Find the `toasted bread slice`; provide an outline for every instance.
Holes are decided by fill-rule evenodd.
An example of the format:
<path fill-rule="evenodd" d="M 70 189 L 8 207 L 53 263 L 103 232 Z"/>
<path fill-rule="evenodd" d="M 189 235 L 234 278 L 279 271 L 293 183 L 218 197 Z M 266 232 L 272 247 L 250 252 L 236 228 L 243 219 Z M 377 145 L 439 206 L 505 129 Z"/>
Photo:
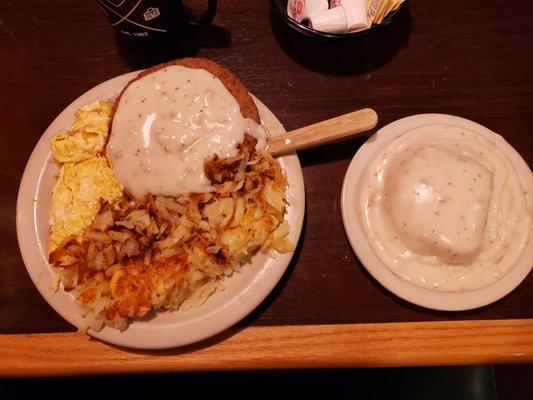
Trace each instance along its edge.
<path fill-rule="evenodd" d="M 219 65 L 215 62 L 207 59 L 199 58 L 186 58 L 179 59 L 155 66 L 140 73 L 124 87 L 120 94 L 115 101 L 112 112 L 113 117 L 123 94 L 128 87 L 134 82 L 143 77 L 166 67 L 177 65 L 189 68 L 198 69 L 204 69 L 219 79 L 236 100 L 239 105 L 243 117 L 251 119 L 260 124 L 259 112 L 252 98 L 245 87 L 237 77 L 229 71 Z M 113 119 L 111 125 L 111 134 L 112 128 Z"/>

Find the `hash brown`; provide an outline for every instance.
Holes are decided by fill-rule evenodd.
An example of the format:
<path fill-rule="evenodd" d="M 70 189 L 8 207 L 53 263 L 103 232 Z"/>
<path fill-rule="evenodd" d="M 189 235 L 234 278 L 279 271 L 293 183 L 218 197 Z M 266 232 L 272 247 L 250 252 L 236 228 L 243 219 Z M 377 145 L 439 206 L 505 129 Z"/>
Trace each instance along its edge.
<path fill-rule="evenodd" d="M 142 317 L 151 310 L 199 307 L 214 291 L 222 289 L 221 279 L 241 269 L 257 251 L 268 253 L 292 251 L 293 247 L 286 238 L 290 228 L 285 220 L 287 180 L 282 169 L 268 153 L 254 151 L 255 144 L 244 141 L 237 156 L 226 159 L 215 158 L 205 162 L 215 188 L 215 193 L 183 195 L 177 198 L 157 197 L 140 204 L 123 199 L 119 202 L 101 202 L 98 214 L 88 226 L 83 234 L 67 238 L 50 256 L 50 262 L 59 268 L 63 286 L 67 291 L 75 289 L 77 302 L 85 308 L 85 328 L 90 326 L 96 331 L 107 325 L 122 329 L 126 327 L 129 319 Z M 218 77 L 236 99 L 244 117 L 260 122 L 257 107 L 243 85 L 228 71 L 206 59 L 184 59 L 158 66 L 144 72 L 127 84 L 168 65 L 177 65 L 204 69 Z M 113 106 L 115 110 L 125 87 Z"/>

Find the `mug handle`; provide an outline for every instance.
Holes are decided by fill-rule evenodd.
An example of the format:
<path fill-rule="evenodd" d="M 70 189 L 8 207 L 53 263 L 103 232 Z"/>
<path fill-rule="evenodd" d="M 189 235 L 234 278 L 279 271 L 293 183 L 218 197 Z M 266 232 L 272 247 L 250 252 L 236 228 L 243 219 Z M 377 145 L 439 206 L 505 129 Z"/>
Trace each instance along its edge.
<path fill-rule="evenodd" d="M 193 25 L 203 25 L 210 24 L 213 20 L 216 14 L 217 6 L 217 0 L 208 0 L 208 8 L 204 14 L 198 19 L 194 20 L 187 20 L 187 23 Z"/>

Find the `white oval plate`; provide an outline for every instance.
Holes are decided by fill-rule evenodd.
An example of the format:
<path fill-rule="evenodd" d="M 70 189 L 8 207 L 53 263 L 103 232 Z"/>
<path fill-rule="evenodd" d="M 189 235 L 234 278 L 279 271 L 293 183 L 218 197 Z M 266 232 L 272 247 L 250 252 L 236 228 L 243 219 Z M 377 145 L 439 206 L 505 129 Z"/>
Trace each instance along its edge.
<path fill-rule="evenodd" d="M 271 258 L 263 254 L 254 255 L 251 263 L 244 266 L 242 271 L 224 280 L 225 291 L 214 293 L 201 307 L 189 311 L 159 312 L 152 319 L 134 320 L 124 332 L 106 327 L 99 332 L 87 331 L 91 336 L 112 344 L 139 349 L 160 349 L 181 346 L 200 341 L 223 331 L 243 318 L 258 306 L 271 291 L 282 277 L 294 253 L 287 253 Z M 52 190 L 58 170 L 53 161 L 49 142 L 53 136 L 68 129 L 73 120 L 74 112 L 83 106 L 96 100 L 110 100 L 115 98 L 128 81 L 134 78 L 138 72 L 133 72 L 109 80 L 88 91 L 72 103 L 55 119 L 42 136 L 33 151 L 27 164 L 20 184 L 17 202 L 17 235 L 23 259 L 32 280 L 43 297 L 59 314 L 73 325 L 79 328 L 82 322 L 82 310 L 76 305 L 72 295 L 60 289 L 55 293 L 51 287 L 55 273 L 47 261 L 49 234 L 49 214 Z M 296 246 L 300 235 L 304 217 L 305 195 L 302 171 L 297 154 L 277 159 L 286 172 L 289 182 L 288 197 L 290 203 L 286 217 L 290 225 L 289 239 Z M 255 98 L 261 118 L 272 134 L 284 133 L 283 126 L 264 104 Z"/>
<path fill-rule="evenodd" d="M 461 127 L 489 137 L 498 142 L 499 146 L 513 163 L 524 188 L 530 188 L 527 198 L 529 210 L 532 210 L 533 175 L 526 163 L 516 151 L 500 136 L 479 124 L 463 118 L 441 114 L 421 114 L 400 119 L 382 128 L 365 142 L 357 152 L 349 165 L 342 188 L 341 203 L 344 226 L 349 240 L 357 256 L 370 274 L 384 287 L 401 298 L 417 305 L 432 309 L 447 311 L 458 311 L 478 308 L 494 302 L 508 294 L 524 280 L 533 267 L 533 240 L 530 238 L 524 253 L 518 264 L 497 282 L 477 290 L 461 292 L 441 292 L 415 286 L 394 275 L 376 256 L 366 237 L 356 208 L 359 182 L 365 168 L 378 152 L 404 132 L 422 126 L 432 124 L 446 124 Z"/>

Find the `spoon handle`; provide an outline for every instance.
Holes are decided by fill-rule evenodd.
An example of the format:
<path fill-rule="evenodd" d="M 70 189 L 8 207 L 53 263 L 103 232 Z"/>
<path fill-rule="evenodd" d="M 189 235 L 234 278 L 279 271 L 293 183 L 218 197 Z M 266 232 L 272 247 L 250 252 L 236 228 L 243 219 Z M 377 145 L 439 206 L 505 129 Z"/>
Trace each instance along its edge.
<path fill-rule="evenodd" d="M 376 126 L 378 119 L 376 112 L 372 109 L 366 108 L 297 129 L 269 139 L 267 149 L 273 156 L 277 156 L 313 147 L 348 138 L 352 138 L 361 133 L 370 130 Z"/>

